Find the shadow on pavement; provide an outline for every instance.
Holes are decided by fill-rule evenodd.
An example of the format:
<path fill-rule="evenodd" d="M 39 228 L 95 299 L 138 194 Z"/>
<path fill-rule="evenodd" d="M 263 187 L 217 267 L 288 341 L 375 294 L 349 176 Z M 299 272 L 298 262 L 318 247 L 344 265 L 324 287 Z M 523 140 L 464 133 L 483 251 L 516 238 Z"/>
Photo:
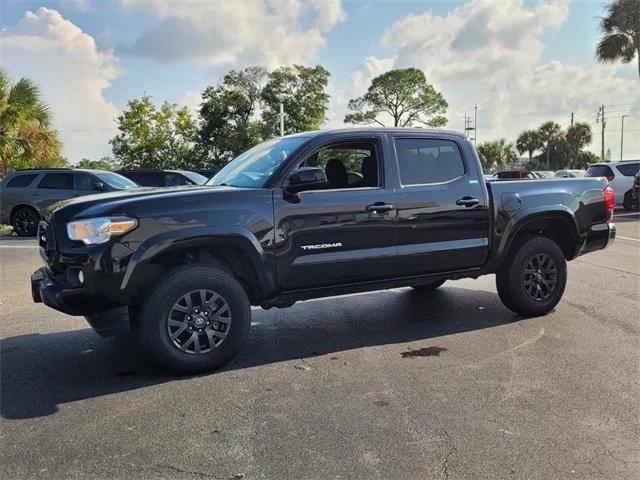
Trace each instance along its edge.
<path fill-rule="evenodd" d="M 317 300 L 303 303 L 286 310 L 254 310 L 252 330 L 244 352 L 220 371 L 230 371 L 301 358 L 340 352 L 357 348 L 413 342 L 510 323 L 520 318 L 504 308 L 495 293 L 454 287 L 444 288 L 426 295 L 411 290 L 371 292 L 363 295 Z M 11 420 L 53 415 L 61 404 L 142 388 L 171 381 L 175 378 L 156 369 L 141 355 L 134 336 L 103 339 L 89 329 L 56 333 L 25 335 L 3 339 L 0 343 L 1 360 L 0 377 L 0 415 Z M 398 348 L 399 356 L 406 345 Z"/>

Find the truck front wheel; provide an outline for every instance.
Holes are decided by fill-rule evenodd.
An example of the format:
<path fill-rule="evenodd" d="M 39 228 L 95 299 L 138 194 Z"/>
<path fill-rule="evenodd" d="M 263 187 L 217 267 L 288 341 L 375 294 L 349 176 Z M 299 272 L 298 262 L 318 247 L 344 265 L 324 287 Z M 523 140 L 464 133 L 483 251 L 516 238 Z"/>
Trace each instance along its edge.
<path fill-rule="evenodd" d="M 505 306 L 518 314 L 529 316 L 537 316 L 546 314 L 554 308 L 562 297 L 566 284 L 567 277 L 565 256 L 559 246 L 549 238 L 542 236 L 524 238 L 513 245 L 508 256 L 505 260 L 496 274 L 496 285 L 499 296 Z"/>
<path fill-rule="evenodd" d="M 152 291 L 143 303 L 139 316 L 138 331 L 142 345 L 158 365 L 177 373 L 186 374 L 210 371 L 222 366 L 232 359 L 242 348 L 248 335 L 251 319 L 250 302 L 242 285 L 230 274 L 215 268 L 194 265 L 177 268 L 169 272 Z"/>

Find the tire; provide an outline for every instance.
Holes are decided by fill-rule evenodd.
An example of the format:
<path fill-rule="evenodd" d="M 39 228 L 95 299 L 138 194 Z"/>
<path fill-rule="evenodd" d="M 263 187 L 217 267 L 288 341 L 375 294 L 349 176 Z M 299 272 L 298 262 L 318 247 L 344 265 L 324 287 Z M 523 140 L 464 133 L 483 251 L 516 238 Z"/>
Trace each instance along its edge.
<path fill-rule="evenodd" d="M 567 277 L 566 260 L 560 247 L 552 240 L 543 236 L 526 237 L 512 246 L 507 257 L 496 274 L 496 286 L 500 299 L 507 308 L 519 314 L 527 316 L 538 316 L 546 314 L 556 306 L 562 297 L 565 289 Z"/>
<path fill-rule="evenodd" d="M 412 288 L 420 292 L 430 292 L 435 290 L 441 286 L 447 281 L 445 280 L 439 280 L 434 282 L 426 284 L 414 286 Z"/>
<path fill-rule="evenodd" d="M 36 236 L 40 218 L 36 210 L 30 207 L 19 207 L 13 214 L 11 220 L 11 225 L 19 237 L 32 237 Z"/>
<path fill-rule="evenodd" d="M 627 211 L 636 211 L 638 210 L 638 206 L 634 204 L 633 197 L 633 193 L 630 189 L 624 196 L 623 204 L 623 208 Z"/>
<path fill-rule="evenodd" d="M 138 319 L 138 334 L 143 348 L 159 366 L 178 374 L 188 374 L 212 371 L 226 364 L 242 349 L 249 333 L 251 318 L 250 302 L 243 287 L 233 276 L 219 269 L 203 266 L 191 265 L 173 269 L 155 287 L 142 304 Z M 202 290 L 205 294 L 204 303 L 201 294 Z"/>

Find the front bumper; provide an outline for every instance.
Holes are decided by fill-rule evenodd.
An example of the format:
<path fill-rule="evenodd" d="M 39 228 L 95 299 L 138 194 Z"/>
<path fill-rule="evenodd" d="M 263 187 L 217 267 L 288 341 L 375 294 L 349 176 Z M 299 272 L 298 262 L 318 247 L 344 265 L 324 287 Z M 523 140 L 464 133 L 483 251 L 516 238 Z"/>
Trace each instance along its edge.
<path fill-rule="evenodd" d="M 66 288 L 53 278 L 44 266 L 31 274 L 31 290 L 33 301 L 37 303 L 43 303 L 49 307 L 69 315 L 84 316 L 93 329 L 102 336 L 111 336 L 131 332 L 131 324 L 129 314 L 129 309 L 126 305 L 115 307 L 111 306 L 105 307 L 103 298 L 88 293 L 80 288 Z"/>

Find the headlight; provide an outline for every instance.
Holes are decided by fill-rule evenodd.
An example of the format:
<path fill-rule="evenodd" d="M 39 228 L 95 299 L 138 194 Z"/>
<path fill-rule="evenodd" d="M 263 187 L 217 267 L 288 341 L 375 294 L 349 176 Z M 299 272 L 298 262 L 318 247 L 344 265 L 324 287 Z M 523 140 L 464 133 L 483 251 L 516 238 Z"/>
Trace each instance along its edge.
<path fill-rule="evenodd" d="M 95 218 L 75 221 L 67 223 L 67 231 L 68 235 L 71 240 L 81 241 L 88 245 L 91 244 L 99 244 L 107 242 L 113 235 L 119 235 L 127 232 L 137 227 L 137 219 L 122 217 L 111 218 L 105 217 Z"/>

